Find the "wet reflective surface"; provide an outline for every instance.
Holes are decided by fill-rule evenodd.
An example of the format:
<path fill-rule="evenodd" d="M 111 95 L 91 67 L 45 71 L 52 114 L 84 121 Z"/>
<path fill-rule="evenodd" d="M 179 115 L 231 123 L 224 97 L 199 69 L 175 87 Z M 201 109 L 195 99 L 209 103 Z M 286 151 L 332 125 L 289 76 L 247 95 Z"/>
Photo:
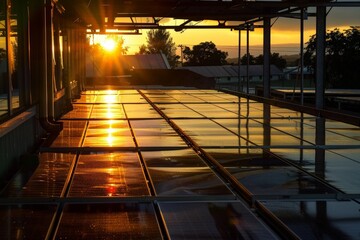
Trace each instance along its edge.
<path fill-rule="evenodd" d="M 360 163 L 360 149 L 333 149 L 324 151 L 324 156 L 326 160 L 326 168 L 323 177 L 326 181 L 331 182 L 335 186 L 341 190 L 347 193 L 355 194 L 360 192 L 360 176 L 357 171 Z M 305 149 L 301 150 L 297 149 L 271 149 L 272 152 L 282 157 L 282 158 L 291 160 L 302 166 L 310 172 L 315 173 L 316 171 L 316 150 L 312 149 Z"/>
<path fill-rule="evenodd" d="M 294 111 L 264 104 L 212 90 L 184 89 L 148 89 L 144 90 L 124 89 L 120 90 L 86 90 L 73 105 L 74 109 L 60 118 L 65 127 L 51 144 L 40 149 L 39 163 L 28 166 L 20 171 L 1 194 L 3 203 L 0 209 L 1 219 L 8 224 L 0 228 L 4 235 L 14 239 L 18 236 L 36 236 L 43 240 L 48 231 L 51 239 L 158 239 L 168 235 L 172 239 L 270 239 L 278 237 L 270 226 L 264 225 L 267 221 L 286 226 L 303 239 L 359 239 L 359 203 L 353 199 L 360 199 L 360 127 L 324 119 Z M 45 202 L 38 206 L 8 203 L 8 197 L 17 197 L 15 201 Z M 36 221 L 43 215 L 47 222 L 38 226 L 37 222 L 33 223 L 38 235 L 30 228 L 32 219 Z M 56 204 L 60 204 L 65 207 L 56 212 Z M 251 198 L 252 202 L 248 204 L 244 192 Z M 50 219 L 55 215 L 54 225 L 49 225 Z"/>
<path fill-rule="evenodd" d="M 169 168 L 159 167 L 155 168 L 150 166 L 148 169 L 157 194 L 160 195 L 170 195 L 174 196 L 179 195 L 231 195 L 230 191 L 220 179 L 208 168 Z"/>
<path fill-rule="evenodd" d="M 104 121 L 93 121 L 89 122 L 83 145 L 83 146 L 88 147 L 134 147 L 135 145 L 127 121 L 117 120 L 108 120 Z"/>
<path fill-rule="evenodd" d="M 160 203 L 160 209 L 162 210 L 166 224 L 168 228 L 171 239 L 278 239 L 265 226 L 261 224 L 249 210 L 245 206 L 240 203 L 234 203 L 230 202 L 226 203 L 207 202 L 203 203 Z"/>
<path fill-rule="evenodd" d="M 0 233 L 1 239 L 43 239 L 47 236 L 50 225 L 53 217 L 54 217 L 57 205 L 19 205 L 1 206 L 0 204 Z"/>
<path fill-rule="evenodd" d="M 84 154 L 80 155 L 75 171 L 74 178 L 71 184 L 69 196 L 110 196 L 138 196 L 149 195 L 149 193 L 139 160 L 137 154 L 133 153 L 115 153 L 103 154 Z"/>
<path fill-rule="evenodd" d="M 290 167 L 277 167 L 269 166 L 265 167 L 261 166 L 253 166 L 233 168 L 227 168 L 228 171 L 243 185 L 254 194 L 265 195 L 282 195 L 316 194 L 334 194 L 336 191 L 321 183 L 313 177 L 294 168 Z"/>
<path fill-rule="evenodd" d="M 360 205 L 352 201 L 297 201 L 289 202 L 283 201 L 281 202 L 264 202 L 263 204 L 277 217 L 284 222 L 302 239 L 358 239 L 360 234 L 360 211 L 359 213 Z"/>
<path fill-rule="evenodd" d="M 131 203 L 125 204 L 110 204 L 72 205 L 66 205 L 55 239 L 139 239 L 162 239 L 162 237 L 156 219 L 154 210 L 151 204 Z"/>
<path fill-rule="evenodd" d="M 86 122 L 84 121 L 63 121 L 63 129 L 60 133 L 58 137 L 52 142 L 51 147 L 80 147 L 81 145 L 81 141 L 85 132 Z"/>
<path fill-rule="evenodd" d="M 142 151 L 142 155 L 148 167 L 205 167 L 206 165 L 204 161 L 191 149 L 182 149 L 180 150 L 155 151 Z"/>

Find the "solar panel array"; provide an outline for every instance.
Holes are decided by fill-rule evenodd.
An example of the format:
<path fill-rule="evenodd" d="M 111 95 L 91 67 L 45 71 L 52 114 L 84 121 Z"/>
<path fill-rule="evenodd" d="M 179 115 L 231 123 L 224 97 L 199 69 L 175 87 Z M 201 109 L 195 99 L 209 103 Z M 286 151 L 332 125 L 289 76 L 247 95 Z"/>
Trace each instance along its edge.
<path fill-rule="evenodd" d="M 360 231 L 357 227 L 360 223 L 359 201 L 360 197 L 360 129 L 354 126 L 264 104 L 213 90 L 181 89 L 127 89 L 123 90 L 86 90 L 73 105 L 74 109 L 61 118 L 64 128 L 50 146 L 43 146 L 40 150 L 38 167 L 33 171 L 20 171 L 2 194 L 0 209 L 0 234 L 8 239 L 28 238 L 89 239 L 103 238 L 108 239 L 130 238 L 139 239 L 274 239 L 287 234 L 306 239 L 315 239 L 320 236 L 355 239 L 360 235 Z M 324 142 L 319 145 L 319 133 L 323 133 Z"/>

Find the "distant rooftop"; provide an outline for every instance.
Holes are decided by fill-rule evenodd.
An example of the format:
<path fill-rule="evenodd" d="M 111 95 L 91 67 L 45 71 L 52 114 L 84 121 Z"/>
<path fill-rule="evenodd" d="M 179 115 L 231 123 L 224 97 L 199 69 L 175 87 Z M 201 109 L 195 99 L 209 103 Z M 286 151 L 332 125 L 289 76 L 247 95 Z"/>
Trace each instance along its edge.
<path fill-rule="evenodd" d="M 194 72 L 204 76 L 207 77 L 237 77 L 238 75 L 238 66 L 232 66 L 227 65 L 223 66 L 187 66 L 179 68 L 181 69 L 187 69 Z M 263 65 L 249 65 L 249 76 L 258 76 L 263 74 Z M 282 75 L 282 71 L 274 65 L 271 65 L 271 67 L 270 71 L 272 75 Z M 240 71 L 240 75 L 242 76 L 246 76 L 247 74 L 247 66 L 243 65 L 241 65 Z"/>

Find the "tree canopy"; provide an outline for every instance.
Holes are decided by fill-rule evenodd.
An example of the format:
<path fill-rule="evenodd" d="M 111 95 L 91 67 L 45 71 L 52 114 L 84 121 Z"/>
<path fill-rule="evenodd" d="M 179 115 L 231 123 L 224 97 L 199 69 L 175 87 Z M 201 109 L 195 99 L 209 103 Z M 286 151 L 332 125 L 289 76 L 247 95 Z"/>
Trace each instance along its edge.
<path fill-rule="evenodd" d="M 354 27 L 350 27 L 350 28 L 341 32 L 338 28 L 327 32 L 326 34 L 325 53 L 325 79 L 327 87 L 340 88 L 360 88 L 360 70 L 359 66 L 360 58 L 360 30 Z M 316 35 L 312 35 L 307 43 L 304 55 L 304 64 L 315 72 L 316 68 Z"/>
<path fill-rule="evenodd" d="M 176 47 L 171 36 L 169 32 L 164 29 L 153 29 L 147 32 L 147 45 L 141 45 L 139 48 L 139 54 L 154 54 L 163 53 L 167 58 L 169 62 L 170 66 L 174 67 L 176 64 L 179 58 L 180 57 L 176 55 Z"/>
<path fill-rule="evenodd" d="M 227 64 L 226 57 L 227 59 L 228 53 L 217 49 L 215 44 L 214 43 L 210 41 L 211 42 L 202 42 L 198 45 L 193 46 L 192 50 L 188 47 L 185 47 L 183 51 L 185 61 L 184 65 L 191 66 L 210 66 L 223 65 Z"/>

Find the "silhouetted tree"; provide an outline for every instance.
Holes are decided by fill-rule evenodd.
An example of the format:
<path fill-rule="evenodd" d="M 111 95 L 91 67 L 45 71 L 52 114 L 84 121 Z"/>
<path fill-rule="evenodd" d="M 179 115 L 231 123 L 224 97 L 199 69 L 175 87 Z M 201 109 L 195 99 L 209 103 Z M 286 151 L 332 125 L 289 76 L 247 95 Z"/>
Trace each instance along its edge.
<path fill-rule="evenodd" d="M 150 30 L 147 34 L 147 45 L 141 45 L 139 49 L 139 54 L 154 54 L 163 53 L 167 58 L 170 65 L 170 66 L 174 67 L 178 61 L 180 57 L 176 55 L 176 47 L 171 36 L 169 32 L 164 29 L 152 29 L 154 30 Z"/>
<path fill-rule="evenodd" d="M 253 55 L 249 54 L 249 65 L 253 65 L 257 64 L 256 61 L 256 59 Z M 242 58 L 241 59 L 241 64 L 243 65 L 247 65 L 247 60 L 248 62 L 247 58 L 247 54 L 244 54 Z"/>
<path fill-rule="evenodd" d="M 350 27 L 350 28 L 342 32 L 338 29 L 335 29 L 326 33 L 325 68 L 326 73 L 325 78 L 326 84 L 328 87 L 341 88 L 360 88 L 360 70 L 359 66 L 360 58 L 360 30 L 354 27 Z M 304 55 L 304 64 L 315 72 L 316 68 L 316 35 L 312 35 L 307 43 Z"/>
<path fill-rule="evenodd" d="M 281 57 L 279 53 L 272 53 L 270 56 L 270 64 L 277 66 L 278 68 L 282 70 L 283 69 L 287 66 L 287 60 L 282 57 Z M 262 54 L 261 54 L 255 58 L 255 64 L 262 65 L 264 62 L 264 58 Z"/>
<path fill-rule="evenodd" d="M 287 64 L 286 60 L 282 57 L 281 57 L 279 53 L 272 53 L 270 57 L 270 64 L 272 64 L 276 66 L 281 70 L 285 68 Z M 261 54 L 256 57 L 255 57 L 250 54 L 249 57 L 249 65 L 263 65 L 264 63 L 264 58 L 262 54 Z M 246 65 L 247 63 L 247 54 L 245 54 L 241 59 L 241 64 Z"/>
<path fill-rule="evenodd" d="M 217 49 L 215 44 L 212 42 L 203 42 L 198 45 L 193 46 L 192 51 L 189 47 L 185 47 L 183 51 L 183 55 L 186 62 L 185 61 L 184 65 L 191 66 L 210 66 L 223 65 L 227 64 L 226 57 L 227 59 L 228 53 Z"/>
<path fill-rule="evenodd" d="M 142 44 L 139 48 L 139 52 L 137 54 L 143 55 L 144 54 L 150 54 L 147 49 L 146 45 Z"/>

